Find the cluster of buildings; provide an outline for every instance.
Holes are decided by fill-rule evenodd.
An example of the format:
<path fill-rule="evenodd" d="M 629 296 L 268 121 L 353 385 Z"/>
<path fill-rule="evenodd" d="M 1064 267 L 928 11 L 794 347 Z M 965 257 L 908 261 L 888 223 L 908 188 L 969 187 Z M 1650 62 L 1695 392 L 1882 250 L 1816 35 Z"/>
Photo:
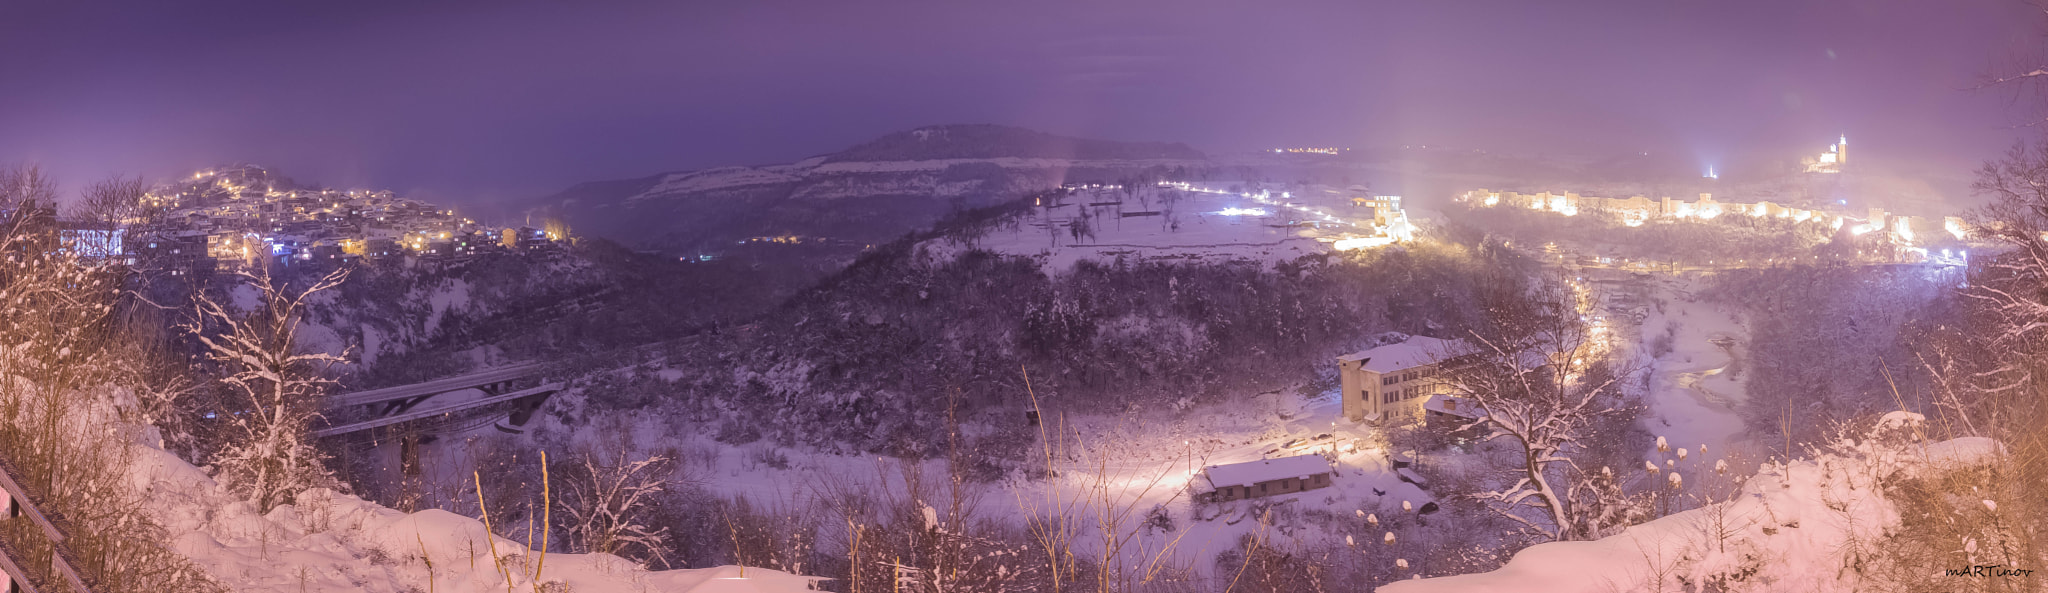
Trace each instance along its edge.
<path fill-rule="evenodd" d="M 1463 342 L 1416 335 L 1405 340 L 1341 356 L 1337 360 L 1340 378 L 1343 417 L 1354 422 L 1391 423 L 1403 420 L 1423 420 L 1427 424 L 1456 427 L 1467 421 L 1483 418 L 1486 412 L 1468 400 L 1454 395 L 1443 374 L 1446 367 L 1469 355 L 1469 347 Z M 1308 454 L 1210 466 L 1202 469 L 1192 495 L 1199 502 L 1216 503 L 1289 494 L 1331 486 L 1335 474 L 1329 459 L 1319 454 Z M 1394 462 L 1403 479 L 1425 487 L 1426 482 L 1412 472 L 1403 471 L 1404 461 L 1398 458 Z"/>
<path fill-rule="evenodd" d="M 1959 241 L 1968 233 L 1961 217 L 1950 216 L 1938 221 L 1922 217 L 1892 214 L 1879 207 L 1872 207 L 1860 218 L 1852 214 L 1791 207 L 1767 201 L 1748 203 L 1716 201 L 1710 193 L 1701 193 L 1696 201 L 1687 201 L 1666 197 L 1654 200 L 1641 196 L 1622 198 L 1606 198 L 1580 195 L 1572 192 L 1523 194 L 1476 189 L 1458 196 L 1457 201 L 1478 205 L 1518 207 L 1573 216 L 1583 212 L 1599 212 L 1611 215 L 1627 226 L 1637 226 L 1656 220 L 1712 219 L 1724 215 L 1787 219 L 1798 222 L 1819 221 L 1839 230 L 1846 225 L 1857 235 L 1875 231 L 1887 231 L 1903 243 L 1914 244 L 1947 232 Z"/>
<path fill-rule="evenodd" d="M 1816 156 L 1803 158 L 1802 163 L 1805 172 L 1830 174 L 1841 172 L 1846 163 L 1846 135 L 1840 137 L 1838 144 L 1830 145 L 1827 151 Z"/>
<path fill-rule="evenodd" d="M 110 232 L 126 235 L 93 255 L 128 257 L 134 263 L 162 269 L 173 275 L 196 274 L 268 261 L 284 265 L 326 264 L 386 260 L 456 260 L 495 250 L 547 251 L 570 239 L 565 226 L 496 228 L 484 225 L 429 203 L 393 195 L 390 191 L 335 190 L 302 188 L 257 166 L 235 166 L 202 172 L 146 196 L 136 217 Z"/>

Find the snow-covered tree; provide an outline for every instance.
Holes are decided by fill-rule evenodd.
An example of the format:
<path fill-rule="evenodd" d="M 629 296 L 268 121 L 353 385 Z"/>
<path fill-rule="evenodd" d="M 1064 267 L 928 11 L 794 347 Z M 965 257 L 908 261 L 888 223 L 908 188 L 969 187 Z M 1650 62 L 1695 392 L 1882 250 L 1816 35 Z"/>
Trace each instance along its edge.
<path fill-rule="evenodd" d="M 196 315 L 182 327 L 200 343 L 205 359 L 216 366 L 220 384 L 233 394 L 245 399 L 248 407 L 231 415 L 230 423 L 237 434 L 215 458 L 225 484 L 251 498 L 263 512 L 292 499 L 299 491 L 331 482 L 331 476 L 310 436 L 310 423 L 320 415 L 320 399 L 335 381 L 324 373 L 329 365 L 346 360 L 340 355 L 302 350 L 297 341 L 309 297 L 340 285 L 348 275 L 347 269 L 337 269 L 299 291 L 277 283 L 261 267 L 237 274 L 245 286 L 257 292 L 255 310 L 244 314 L 205 294 L 196 298 Z"/>
<path fill-rule="evenodd" d="M 614 456 L 586 453 L 578 460 L 564 464 L 559 472 L 558 519 L 574 550 L 586 553 L 608 553 L 631 557 L 648 557 L 666 564 L 664 553 L 669 528 L 648 526 L 646 516 L 673 472 L 673 459 L 657 455 L 634 461 L 623 449 Z"/>
<path fill-rule="evenodd" d="M 1512 286 L 1495 287 L 1488 296 L 1486 325 L 1466 337 L 1470 349 L 1444 360 L 1445 381 L 1454 395 L 1471 399 L 1485 414 L 1456 428 L 1480 432 L 1482 440 L 1506 444 L 1518 459 L 1509 469 L 1514 481 L 1500 490 L 1482 493 L 1478 497 L 1537 537 L 1560 540 L 1594 539 L 1642 517 L 1642 507 L 1611 471 L 1576 466 L 1573 456 L 1583 450 L 1579 440 L 1605 422 L 1629 422 L 1630 405 L 1607 342 L 1582 317 L 1583 306 L 1566 285 L 1547 284 L 1528 291 Z"/>

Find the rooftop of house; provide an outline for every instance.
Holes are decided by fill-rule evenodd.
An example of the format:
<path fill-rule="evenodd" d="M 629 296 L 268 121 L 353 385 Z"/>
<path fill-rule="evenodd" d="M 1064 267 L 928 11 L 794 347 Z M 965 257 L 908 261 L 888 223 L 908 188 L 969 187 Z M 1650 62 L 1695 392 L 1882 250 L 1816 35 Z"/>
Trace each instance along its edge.
<path fill-rule="evenodd" d="M 1464 342 L 1457 340 L 1448 340 L 1423 336 L 1413 336 L 1401 342 L 1384 345 L 1342 356 L 1337 359 L 1344 362 L 1361 361 L 1365 370 L 1381 373 L 1397 371 L 1432 364 L 1440 360 L 1455 356 L 1467 348 Z"/>
<path fill-rule="evenodd" d="M 1290 478 L 1301 478 L 1316 474 L 1331 472 L 1330 462 L 1320 455 L 1310 454 L 1288 457 L 1205 467 L 1204 472 L 1213 488 L 1233 486 L 1248 486 L 1259 483 Z"/>
<path fill-rule="evenodd" d="M 1441 394 L 1431 396 L 1425 401 L 1424 406 L 1425 410 L 1442 413 L 1468 419 L 1477 419 L 1486 416 L 1486 411 L 1467 398 L 1463 398 Z"/>

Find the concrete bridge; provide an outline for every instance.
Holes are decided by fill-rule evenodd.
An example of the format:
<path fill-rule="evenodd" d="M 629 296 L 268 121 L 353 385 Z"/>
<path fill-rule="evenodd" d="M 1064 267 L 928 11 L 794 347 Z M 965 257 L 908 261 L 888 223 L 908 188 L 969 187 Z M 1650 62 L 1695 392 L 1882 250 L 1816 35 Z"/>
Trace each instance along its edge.
<path fill-rule="evenodd" d="M 452 422 L 464 429 L 475 425 L 458 422 L 476 415 L 470 412 L 507 403 L 511 409 L 496 425 L 501 431 L 524 432 L 524 426 L 550 396 L 566 387 L 564 382 L 545 382 L 541 380 L 554 365 L 543 363 L 527 363 L 418 383 L 336 395 L 326 398 L 326 407 L 331 410 L 368 409 L 374 418 L 315 430 L 312 435 L 323 438 L 344 435 L 408 422 L 429 421 Z M 457 401 L 441 396 L 473 389 L 483 392 L 483 397 Z M 496 417 L 497 411 L 482 417 Z M 438 397 L 438 405 L 429 404 Z"/>

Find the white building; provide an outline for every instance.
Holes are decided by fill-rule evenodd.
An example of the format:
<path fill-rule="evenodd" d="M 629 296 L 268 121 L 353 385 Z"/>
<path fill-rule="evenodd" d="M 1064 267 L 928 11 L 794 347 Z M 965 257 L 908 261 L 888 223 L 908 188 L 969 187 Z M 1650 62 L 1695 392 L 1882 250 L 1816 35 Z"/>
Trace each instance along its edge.
<path fill-rule="evenodd" d="M 1439 380 L 1440 364 L 1462 354 L 1467 348 L 1462 341 L 1416 336 L 1406 340 L 1338 357 L 1343 411 L 1346 418 L 1355 421 L 1379 421 L 1402 413 L 1414 418 L 1421 415 L 1423 402 L 1431 396 L 1449 391 Z"/>
<path fill-rule="evenodd" d="M 1286 494 L 1330 486 L 1333 474 L 1331 462 L 1320 455 L 1310 454 L 1297 456 L 1205 467 L 1202 473 L 1209 483 L 1209 491 L 1195 494 L 1199 501 L 1220 502 L 1250 498 Z"/>

